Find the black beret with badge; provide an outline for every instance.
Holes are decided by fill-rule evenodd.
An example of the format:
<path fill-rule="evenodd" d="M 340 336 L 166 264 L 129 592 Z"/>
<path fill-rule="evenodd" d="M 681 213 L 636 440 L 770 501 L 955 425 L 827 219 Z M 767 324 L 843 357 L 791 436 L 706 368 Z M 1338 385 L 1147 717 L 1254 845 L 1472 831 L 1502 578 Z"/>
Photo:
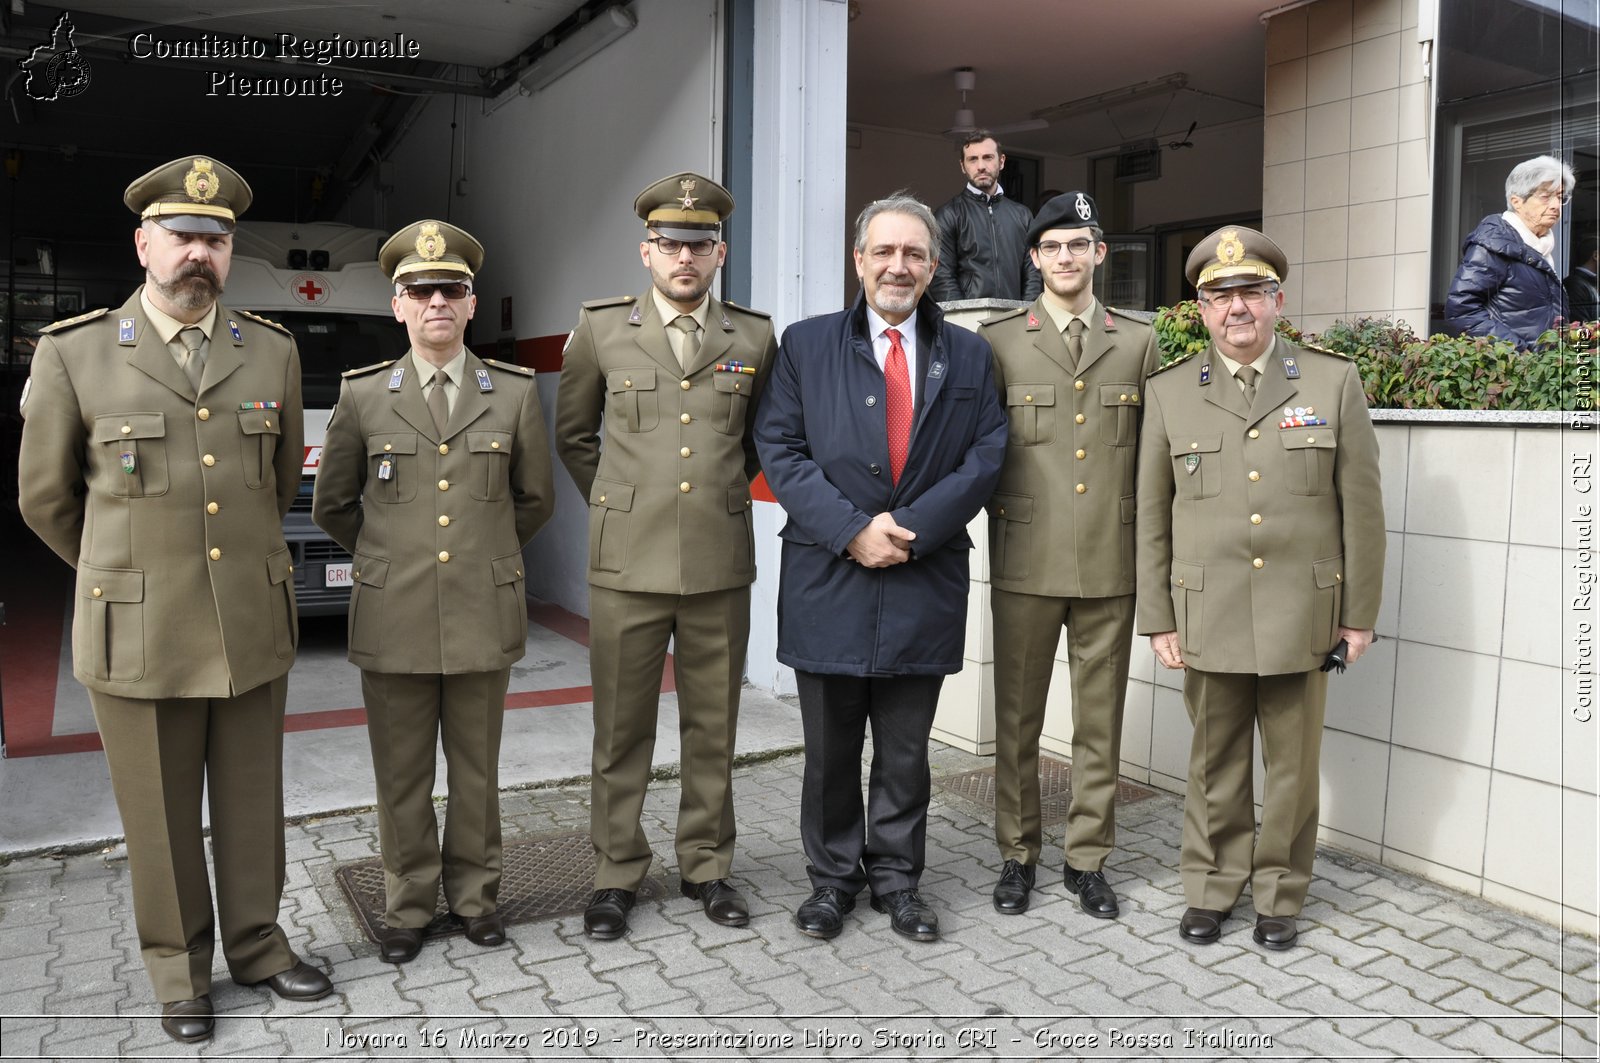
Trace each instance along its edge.
<path fill-rule="evenodd" d="M 419 279 L 419 275 L 427 275 L 437 279 L 472 279 L 483 263 L 485 252 L 480 242 L 468 232 L 447 222 L 425 219 L 406 226 L 389 238 L 379 251 L 379 267 L 397 283 Z"/>
<path fill-rule="evenodd" d="M 186 156 L 155 168 L 130 183 L 124 194 L 124 203 L 143 220 L 149 220 L 172 231 L 203 234 L 230 233 L 235 230 L 237 217 L 245 212 L 253 199 L 250 187 L 238 173 L 226 165 L 204 156 Z"/>
<path fill-rule="evenodd" d="M 722 185 L 697 173 L 683 172 L 662 179 L 650 185 L 637 196 L 634 205 L 636 213 L 651 230 L 666 238 L 687 242 L 720 238 L 720 225 L 736 209 L 733 197 Z"/>
<path fill-rule="evenodd" d="M 1097 207 L 1093 199 L 1082 191 L 1065 193 L 1052 198 L 1042 206 L 1027 234 L 1027 242 L 1030 247 L 1037 245 L 1044 232 L 1056 229 L 1101 228 Z"/>
<path fill-rule="evenodd" d="M 1185 271 L 1188 281 L 1197 288 L 1215 289 L 1241 286 L 1269 281 L 1282 282 L 1290 274 L 1287 256 L 1279 246 L 1263 233 L 1243 226 L 1225 226 L 1202 239 L 1188 256 Z"/>

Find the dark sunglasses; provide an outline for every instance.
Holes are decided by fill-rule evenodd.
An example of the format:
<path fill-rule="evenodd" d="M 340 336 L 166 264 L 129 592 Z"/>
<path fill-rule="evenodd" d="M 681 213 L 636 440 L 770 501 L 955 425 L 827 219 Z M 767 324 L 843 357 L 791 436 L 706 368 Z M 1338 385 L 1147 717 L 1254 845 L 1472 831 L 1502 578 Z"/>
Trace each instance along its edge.
<path fill-rule="evenodd" d="M 472 291 L 470 284 L 462 282 L 447 282 L 434 284 L 428 283 L 403 285 L 402 289 L 407 297 L 415 301 L 430 301 L 436 291 L 441 294 L 448 300 L 460 300 L 469 296 Z"/>

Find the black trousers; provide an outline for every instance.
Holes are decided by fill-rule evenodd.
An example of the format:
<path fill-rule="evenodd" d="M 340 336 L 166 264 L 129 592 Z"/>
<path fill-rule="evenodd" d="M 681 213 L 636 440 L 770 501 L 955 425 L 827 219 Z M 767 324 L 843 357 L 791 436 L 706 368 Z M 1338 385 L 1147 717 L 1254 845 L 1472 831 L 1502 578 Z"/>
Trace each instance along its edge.
<path fill-rule="evenodd" d="M 800 818 L 801 836 L 813 888 L 832 886 L 854 895 L 866 883 L 875 896 L 918 885 L 923 868 L 930 784 L 928 742 L 943 676 L 857 677 L 796 671 L 806 751 Z M 860 768 L 866 726 L 870 721 L 874 746 L 864 816 Z"/>

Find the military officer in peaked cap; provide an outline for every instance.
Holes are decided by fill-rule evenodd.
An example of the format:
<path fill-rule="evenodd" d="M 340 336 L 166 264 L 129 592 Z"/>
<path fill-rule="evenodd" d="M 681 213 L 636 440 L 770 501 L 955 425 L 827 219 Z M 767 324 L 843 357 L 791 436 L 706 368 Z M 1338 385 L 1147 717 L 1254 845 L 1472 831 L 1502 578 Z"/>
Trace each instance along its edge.
<path fill-rule="evenodd" d="M 361 671 L 379 803 L 379 827 L 387 893 L 381 958 L 403 964 L 417 957 L 442 884 L 445 901 L 472 943 L 490 948 L 507 940 L 497 901 L 502 869 L 497 762 L 511 665 L 524 656 L 527 627 L 523 549 L 554 511 L 548 436 L 532 371 L 476 357 L 462 342 L 476 305 L 472 282 L 483 264 L 484 248 L 471 234 L 446 222 L 425 219 L 399 230 L 380 248 L 379 265 L 394 281 L 393 312 L 408 332 L 411 348 L 401 359 L 347 372 L 327 433 L 313 500 L 313 520 L 354 556 L 347 656 Z M 441 739 L 448 768 L 448 797 L 441 849 L 432 801 L 436 741 Z"/>
<path fill-rule="evenodd" d="M 996 838 L 1004 863 L 992 903 L 1002 915 L 1026 912 L 1042 845 L 1038 760 L 1046 703 L 1061 629 L 1068 631 L 1072 718 L 1072 784 L 1065 839 L 1065 885 L 1089 916 L 1115 919 L 1120 910 L 1102 869 L 1114 843 L 1114 805 L 1134 616 L 1133 506 L 1142 392 L 1160 361 L 1151 325 L 1099 303 L 1092 290 L 1093 273 L 1107 252 L 1093 199 L 1078 191 L 1055 197 L 1042 207 L 1027 236 L 1031 258 L 1043 278 L 1044 292 L 1032 305 L 984 323 L 978 331 L 993 347 L 995 380 L 1011 426 L 1000 485 L 989 505 L 996 671 Z"/>
<path fill-rule="evenodd" d="M 775 333 L 768 316 L 707 294 L 727 252 L 720 228 L 735 206 L 727 189 L 702 175 L 680 172 L 641 191 L 633 206 L 647 229 L 638 251 L 652 284 L 642 295 L 586 302 L 566 349 L 556 413 L 557 452 L 590 505 L 590 648 L 594 695 L 592 836 L 597 856 L 596 889 L 584 918 L 588 935 L 607 940 L 621 936 L 652 857 L 640 820 L 654 747 L 663 665 L 669 639 L 674 639 L 683 786 L 675 841 L 683 895 L 700 900 L 711 921 L 736 927 L 749 921 L 746 902 L 729 880 L 735 836 L 730 770 L 749 627 L 750 586 L 755 576 L 750 485 L 759 468 L 751 432 L 752 413 L 776 355 Z"/>
<path fill-rule="evenodd" d="M 24 394 L 19 476 L 21 513 L 40 538 L 77 571 L 73 631 L 74 674 L 88 689 L 127 839 L 137 932 L 168 1035 L 183 1042 L 206 1039 L 215 1027 L 210 990 L 214 939 L 219 936 L 230 974 L 240 984 L 263 983 L 285 999 L 314 1000 L 332 991 L 327 975 L 298 959 L 277 922 L 285 869 L 282 799 L 282 737 L 286 682 L 298 642 L 291 557 L 280 526 L 300 483 L 303 454 L 300 366 L 294 340 L 281 326 L 218 304 L 229 270 L 236 217 L 250 205 L 250 187 L 233 169 L 207 156 L 187 156 L 156 168 L 128 185 L 123 201 L 141 220 L 133 241 L 147 280 L 117 311 L 98 310 L 44 329 Z M 201 823 L 201 791 L 208 791 L 217 892 L 214 924 Z"/>
<path fill-rule="evenodd" d="M 1186 262 L 1212 342 L 1205 352 L 1176 362 L 1150 377 L 1140 446 L 1137 513 L 1137 624 L 1165 668 L 1184 669 L 1184 698 L 1194 728 L 1180 869 L 1188 906 L 1180 922 L 1180 935 L 1196 945 L 1215 941 L 1247 883 L 1256 913 L 1255 942 L 1270 950 L 1289 949 L 1297 940 L 1296 920 L 1309 887 L 1318 826 L 1319 762 L 1327 679 L 1324 662 L 1342 639 L 1353 664 L 1370 645 L 1381 598 L 1385 537 L 1376 439 L 1357 367 L 1345 357 L 1292 344 L 1274 332 L 1289 266 L 1282 250 L 1261 232 L 1230 225 L 1202 239 Z M 1252 733 L 1260 728 L 1265 774 L 1258 836 L 1252 794 Z"/>

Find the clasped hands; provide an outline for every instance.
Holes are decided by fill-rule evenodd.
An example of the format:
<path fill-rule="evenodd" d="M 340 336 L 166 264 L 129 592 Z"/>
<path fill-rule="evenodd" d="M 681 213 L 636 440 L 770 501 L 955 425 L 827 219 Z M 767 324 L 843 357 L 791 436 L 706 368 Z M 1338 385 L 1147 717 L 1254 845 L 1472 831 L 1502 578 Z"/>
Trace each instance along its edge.
<path fill-rule="evenodd" d="M 910 546 L 916 537 L 916 533 L 897 525 L 889 513 L 879 513 L 850 541 L 846 549 L 850 557 L 865 567 L 874 568 L 888 567 L 911 560 Z"/>

